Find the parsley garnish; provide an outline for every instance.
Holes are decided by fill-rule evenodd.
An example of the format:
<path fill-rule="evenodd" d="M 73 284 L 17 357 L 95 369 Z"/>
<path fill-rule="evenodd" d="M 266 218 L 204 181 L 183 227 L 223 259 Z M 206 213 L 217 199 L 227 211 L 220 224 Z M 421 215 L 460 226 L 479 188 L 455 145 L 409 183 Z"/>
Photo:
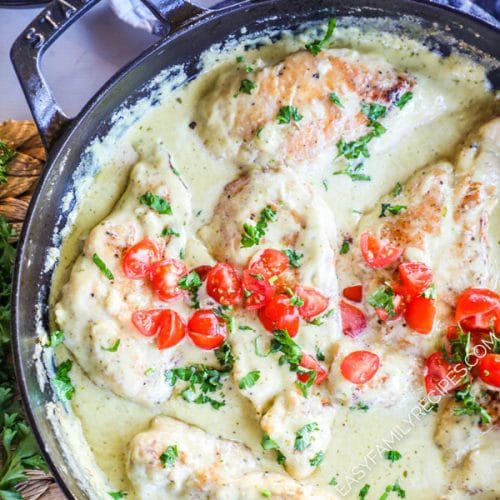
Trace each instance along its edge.
<path fill-rule="evenodd" d="M 240 379 L 239 386 L 240 389 L 244 390 L 253 387 L 260 377 L 260 371 L 256 370 L 255 371 L 251 371 L 246 375 Z"/>
<path fill-rule="evenodd" d="M 172 228 L 171 227 L 167 227 L 163 229 L 161 233 L 161 236 L 174 236 L 179 237 L 180 235 L 179 233 Z"/>
<path fill-rule="evenodd" d="M 277 463 L 282 465 L 286 462 L 286 458 L 280 450 L 278 444 L 272 439 L 270 437 L 267 433 L 264 433 L 261 440 L 261 445 L 264 450 L 276 450 L 277 452 Z"/>
<path fill-rule="evenodd" d="M 185 258 L 185 248 L 181 248 L 179 251 L 179 259 L 184 260 Z"/>
<path fill-rule="evenodd" d="M 123 498 L 129 494 L 126 492 L 120 491 L 116 491 L 118 492 L 108 492 L 108 495 L 111 496 L 114 500 L 118 500 Z"/>
<path fill-rule="evenodd" d="M 254 348 L 255 354 L 259 357 L 268 357 L 272 352 L 276 352 L 271 348 L 267 353 L 262 353 L 259 346 L 259 339 L 262 337 L 256 337 L 254 340 Z"/>
<path fill-rule="evenodd" d="M 384 285 L 368 296 L 367 300 L 369 304 L 376 308 L 380 308 L 384 309 L 391 318 L 396 316 L 393 299 L 394 297 L 394 293 L 393 288 L 387 285 Z"/>
<path fill-rule="evenodd" d="M 313 318 L 312 320 L 308 320 L 307 323 L 316 326 L 320 326 L 325 322 L 328 317 L 330 317 L 334 310 L 332 308 L 323 315 L 319 317 Z"/>
<path fill-rule="evenodd" d="M 393 215 L 397 215 L 398 214 L 403 210 L 407 209 L 407 206 L 403 205 L 393 205 L 389 203 L 381 203 L 381 212 L 379 216 L 380 218 L 385 217 L 386 217 L 386 212 L 388 212 Z"/>
<path fill-rule="evenodd" d="M 242 55 L 236 57 L 236 62 L 239 63 L 244 62 L 245 59 L 244 56 L 240 56 Z"/>
<path fill-rule="evenodd" d="M 367 412 L 369 410 L 369 406 L 365 403 L 361 401 L 357 402 L 356 404 L 349 407 L 350 410 L 359 410 Z"/>
<path fill-rule="evenodd" d="M 234 316 L 230 316 L 227 312 L 232 311 L 232 306 L 217 306 L 219 307 L 212 308 L 212 312 L 218 317 L 225 320 L 226 325 L 228 330 L 230 334 L 233 334 L 235 330 L 236 324 Z"/>
<path fill-rule="evenodd" d="M 174 446 L 168 446 L 166 450 L 160 455 L 160 460 L 164 468 L 171 467 L 174 465 L 178 457 L 178 450 L 177 445 L 172 445 Z"/>
<path fill-rule="evenodd" d="M 336 18 L 330 18 L 328 22 L 328 27 L 323 39 L 319 40 L 315 40 L 310 43 L 305 45 L 305 48 L 314 55 L 319 54 L 324 46 L 329 42 L 332 37 L 334 30 L 336 26 Z"/>
<path fill-rule="evenodd" d="M 300 121 L 303 117 L 299 112 L 297 107 L 292 105 L 288 105 L 280 108 L 279 112 L 277 116 L 278 122 L 280 124 L 289 124 L 292 120 L 296 122 Z"/>
<path fill-rule="evenodd" d="M 341 246 L 340 250 L 340 254 L 343 255 L 348 253 L 350 249 L 350 243 L 349 241 L 344 239 Z"/>
<path fill-rule="evenodd" d="M 104 275 L 104 276 L 110 280 L 114 280 L 114 275 L 106 265 L 102 259 L 95 253 L 94 252 L 92 259 L 94 263 Z"/>
<path fill-rule="evenodd" d="M 269 206 L 267 206 L 261 211 L 259 219 L 254 226 L 248 223 L 243 223 L 243 229 L 244 231 L 241 237 L 241 246 L 244 248 L 250 247 L 254 245 L 258 245 L 261 239 L 265 234 L 266 228 L 267 230 L 268 223 L 273 221 L 276 215 L 276 211 Z"/>
<path fill-rule="evenodd" d="M 73 363 L 69 358 L 57 367 L 56 373 L 52 381 L 56 394 L 61 401 L 67 400 L 71 400 L 75 392 L 75 389 L 73 385 L 69 376 L 69 373 L 72 367 Z"/>
<path fill-rule="evenodd" d="M 48 347 L 54 348 L 59 345 L 64 341 L 65 337 L 64 331 L 56 330 L 50 333 L 49 341 L 43 346 L 48 348 L 50 348 Z"/>
<path fill-rule="evenodd" d="M 395 197 L 399 196 L 401 194 L 402 190 L 402 186 L 400 182 L 397 182 L 395 186 L 392 191 L 392 196 Z"/>
<path fill-rule="evenodd" d="M 364 500 L 368 493 L 370 488 L 370 486 L 369 484 L 365 484 L 361 489 L 358 494 L 358 496 L 360 500 Z"/>
<path fill-rule="evenodd" d="M 319 431 L 319 427 L 316 422 L 312 422 L 305 425 L 298 430 L 295 435 L 294 449 L 298 451 L 303 451 L 311 446 L 311 433 Z"/>
<path fill-rule="evenodd" d="M 104 350 L 110 352 L 117 352 L 118 349 L 120 345 L 120 339 L 117 339 L 110 347 L 104 348 L 106 347 L 100 347 Z"/>
<path fill-rule="evenodd" d="M 298 380 L 295 383 L 301 392 L 304 398 L 308 397 L 308 392 L 309 388 L 313 385 L 316 379 L 317 374 L 315 370 L 309 370 L 305 368 L 299 366 L 296 372 L 308 376 L 305 382 Z"/>
<path fill-rule="evenodd" d="M 471 387 L 470 382 L 463 390 L 459 390 L 455 391 L 455 401 L 461 403 L 461 407 L 454 407 L 453 414 L 457 416 L 464 415 L 474 416 L 475 415 L 479 415 L 481 423 L 485 424 L 490 423 L 492 419 L 486 409 L 477 402 L 470 392 Z"/>
<path fill-rule="evenodd" d="M 400 460 L 402 457 L 401 453 L 395 450 L 389 450 L 384 453 L 384 457 L 388 460 L 394 463 L 396 461 Z"/>
<path fill-rule="evenodd" d="M 336 486 L 338 483 L 337 479 L 334 477 L 333 476 L 331 480 L 330 480 L 328 484 L 334 486 Z"/>
<path fill-rule="evenodd" d="M 372 177 L 362 172 L 363 164 L 359 163 L 355 165 L 349 164 L 344 169 L 340 170 L 334 172 L 333 175 L 343 175 L 341 174 L 347 175 L 354 181 L 370 181 Z"/>
<path fill-rule="evenodd" d="M 226 341 L 214 350 L 214 355 L 224 371 L 227 372 L 231 371 L 233 367 L 235 359 L 232 350 L 231 345 Z"/>
<path fill-rule="evenodd" d="M 178 281 L 178 286 L 183 289 L 188 291 L 191 296 L 191 307 L 194 309 L 200 309 L 200 304 L 198 298 L 198 294 L 199 288 L 203 285 L 200 277 L 196 271 L 191 271 L 190 273 L 182 277 Z"/>
<path fill-rule="evenodd" d="M 338 96 L 335 92 L 333 92 L 329 94 L 329 97 L 330 101 L 337 105 L 337 106 L 342 108 L 344 107 L 341 102 Z"/>
<path fill-rule="evenodd" d="M 361 112 L 367 116 L 370 122 L 370 123 L 378 121 L 379 118 L 385 117 L 387 109 L 385 106 L 379 104 L 374 102 L 368 103 L 363 102 L 361 105 Z"/>
<path fill-rule="evenodd" d="M 406 496 L 406 492 L 400 486 L 397 480 L 393 485 L 389 485 L 385 488 L 385 492 L 380 496 L 379 500 L 386 500 L 388 497 L 390 492 L 396 492 L 398 497 L 401 498 L 405 498 Z"/>
<path fill-rule="evenodd" d="M 434 299 L 436 298 L 435 287 L 434 283 L 430 283 L 432 284 L 420 294 L 425 298 L 430 299 Z"/>
<path fill-rule="evenodd" d="M 394 104 L 395 106 L 401 109 L 413 98 L 413 93 L 411 92 L 405 92 Z"/>
<path fill-rule="evenodd" d="M 267 498 L 271 498 L 271 492 L 268 490 L 262 490 L 261 492 L 261 496 Z"/>
<path fill-rule="evenodd" d="M 260 137 L 261 134 L 264 128 L 265 127 L 259 126 L 258 126 L 256 130 L 256 136 L 259 137 Z"/>
<path fill-rule="evenodd" d="M 324 353 L 321 351 L 319 347 L 316 347 L 316 359 L 319 361 L 325 361 L 326 357 Z"/>
<path fill-rule="evenodd" d="M 297 253 L 295 249 L 285 249 L 281 251 L 288 257 L 290 267 L 297 268 L 299 268 L 301 264 L 300 261 L 303 258 L 304 254 Z"/>
<path fill-rule="evenodd" d="M 320 451 L 314 457 L 309 460 L 310 465 L 314 467 L 318 466 L 323 462 L 324 458 L 324 452 Z"/>
<path fill-rule="evenodd" d="M 281 465 L 285 464 L 286 462 L 286 457 L 282 452 L 278 450 L 277 453 L 277 463 Z"/>
<path fill-rule="evenodd" d="M 154 194 L 150 192 L 147 192 L 139 198 L 140 203 L 147 206 L 151 208 L 160 214 L 172 214 L 171 204 L 165 199 L 158 195 Z"/>
<path fill-rule="evenodd" d="M 240 330 L 245 331 L 254 331 L 256 330 L 252 327 L 247 325 L 241 325 L 237 328 Z"/>
<path fill-rule="evenodd" d="M 292 295 L 290 299 L 290 304 L 293 306 L 299 307 L 303 305 L 304 304 L 304 300 L 300 297 L 297 295 Z"/>
<path fill-rule="evenodd" d="M 239 90 L 240 93 L 245 93 L 250 95 L 252 92 L 256 87 L 256 85 L 254 81 L 247 79 L 243 79 L 242 81 L 241 79 L 241 84 Z"/>
<path fill-rule="evenodd" d="M 17 152 L 8 146 L 4 141 L 0 140 L 0 183 L 4 183 L 7 181 L 6 170 L 7 164 L 16 156 Z"/>

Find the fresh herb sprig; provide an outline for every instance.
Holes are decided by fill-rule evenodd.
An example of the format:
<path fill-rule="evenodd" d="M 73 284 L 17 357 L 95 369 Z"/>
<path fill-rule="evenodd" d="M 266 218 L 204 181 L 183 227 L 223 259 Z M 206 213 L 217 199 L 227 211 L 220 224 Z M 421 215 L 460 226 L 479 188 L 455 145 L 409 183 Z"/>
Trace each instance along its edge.
<path fill-rule="evenodd" d="M 139 198 L 139 202 L 144 205 L 149 207 L 154 210 L 159 214 L 163 214 L 172 215 L 172 209 L 170 203 L 165 199 L 160 196 L 148 191 Z"/>
<path fill-rule="evenodd" d="M 194 309 L 199 309 L 200 307 L 198 296 L 199 289 L 202 285 L 202 281 L 200 277 L 196 271 L 192 271 L 178 280 L 178 286 L 182 289 L 188 291 L 191 297 L 191 307 Z"/>
<path fill-rule="evenodd" d="M 292 120 L 296 122 L 302 120 L 303 116 L 299 112 L 298 107 L 291 105 L 287 105 L 282 107 L 281 107 L 278 113 L 277 118 L 279 124 L 289 124 Z"/>
<path fill-rule="evenodd" d="M 327 30 L 324 36 L 321 40 L 315 40 L 312 42 L 305 45 L 305 48 L 314 55 L 319 54 L 325 45 L 329 43 L 333 35 L 337 22 L 335 18 L 330 18 L 328 22 Z"/>
<path fill-rule="evenodd" d="M 8 146 L 6 142 L 0 140 L 0 183 L 5 183 L 7 180 L 7 164 L 16 156 L 17 152 L 13 149 Z"/>
<path fill-rule="evenodd" d="M 277 212 L 271 206 L 266 206 L 260 213 L 259 219 L 255 225 L 248 223 L 243 223 L 243 233 L 241 237 L 241 247 L 246 248 L 260 244 L 260 241 L 264 236 L 268 226 L 268 223 L 274 221 Z"/>

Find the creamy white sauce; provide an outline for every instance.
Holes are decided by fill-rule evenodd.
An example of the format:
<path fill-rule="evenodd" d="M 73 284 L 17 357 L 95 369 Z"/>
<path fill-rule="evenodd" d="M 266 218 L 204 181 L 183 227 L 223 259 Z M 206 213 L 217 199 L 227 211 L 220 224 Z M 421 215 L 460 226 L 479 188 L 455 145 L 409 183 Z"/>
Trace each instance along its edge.
<path fill-rule="evenodd" d="M 403 109 L 400 116 L 389 118 L 386 123 L 387 133 L 370 145 L 370 158 L 366 160 L 364 171 L 372 176 L 372 182 L 354 182 L 344 175 L 331 175 L 342 166 L 333 162 L 330 150 L 311 162 L 306 162 L 298 171 L 319 189 L 334 215 L 341 235 L 352 234 L 361 212 L 370 208 L 399 181 L 403 183 L 415 170 L 438 159 L 453 158 L 464 135 L 494 113 L 494 96 L 487 90 L 484 68 L 458 56 L 443 58 L 428 51 L 414 41 L 387 34 L 364 34 L 354 28 L 337 30 L 334 45 L 381 55 L 397 68 L 419 75 L 414 100 Z M 162 88 L 163 101 L 152 109 L 142 105 L 131 114 L 140 119 L 118 140 L 110 139 L 92 146 L 93 161 L 101 168 L 98 176 L 85 183 L 71 229 L 64 241 L 52 291 L 52 304 L 58 299 L 61 287 L 67 280 L 73 262 L 88 231 L 109 212 L 126 186 L 128 172 L 138 157 L 149 158 L 160 142 L 171 153 L 173 162 L 191 192 L 193 212 L 191 235 L 207 223 L 224 185 L 237 176 L 241 169 L 229 161 L 214 158 L 205 147 L 194 129 L 189 127 L 202 96 L 220 70 L 232 64 L 243 51 L 242 46 L 234 46 L 221 55 L 217 50 L 205 55 L 203 74 L 191 83 L 170 93 L 172 82 L 166 82 Z M 409 395 L 392 408 L 363 411 L 340 407 L 335 418 L 332 441 L 322 465 L 307 481 L 325 488 L 333 476 L 338 480 L 337 492 L 355 499 L 365 482 L 371 485 L 369 497 L 380 496 L 387 485 L 399 480 L 409 499 L 437 498 L 447 494 L 449 476 L 432 438 L 435 414 L 422 415 L 418 408 L 418 394 Z M 176 397 L 153 409 L 127 401 L 93 384 L 77 366 L 70 372 L 76 391 L 71 405 L 98 467 L 109 481 L 109 491 L 123 490 L 129 492 L 129 499 L 135 498 L 125 470 L 127 445 L 135 434 L 146 429 L 152 416 L 159 414 L 173 416 L 220 436 L 240 440 L 251 447 L 263 470 L 282 471 L 272 452 L 263 452 L 260 445 L 261 433 L 251 404 L 240 395 L 230 379 L 225 382 L 226 406 L 216 411 L 205 405 L 192 405 Z M 275 61 L 303 46 L 303 41 L 285 36 L 283 40 L 244 55 L 250 63 L 258 57 L 267 62 Z M 494 251 L 497 257 L 500 238 L 499 212 L 497 208 L 492 222 Z M 353 278 L 340 257 L 338 268 L 340 287 L 353 283 Z M 397 449 L 404 457 L 393 465 L 382 456 L 387 449 Z M 78 457 L 82 442 L 77 438 L 70 442 L 68 451 Z M 188 255 L 187 266 L 202 264 L 197 255 Z M 104 479 L 99 479 L 93 487 L 104 488 Z M 405 127 L 394 126 L 404 116 Z M 92 475 L 88 466 L 85 473 Z"/>

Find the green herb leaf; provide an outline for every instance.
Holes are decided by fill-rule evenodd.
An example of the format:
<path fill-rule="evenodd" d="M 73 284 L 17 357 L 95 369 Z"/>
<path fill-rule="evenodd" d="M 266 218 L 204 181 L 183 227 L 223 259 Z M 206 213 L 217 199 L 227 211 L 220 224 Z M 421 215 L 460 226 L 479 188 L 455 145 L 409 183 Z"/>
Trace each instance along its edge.
<path fill-rule="evenodd" d="M 339 107 L 344 108 L 344 107 L 340 100 L 338 96 L 335 92 L 333 92 L 329 94 L 329 97 L 330 101 L 337 105 Z"/>
<path fill-rule="evenodd" d="M 239 90 L 240 93 L 245 93 L 250 95 L 252 92 L 256 87 L 256 85 L 254 81 L 247 79 L 242 79 L 241 82 Z"/>
<path fill-rule="evenodd" d="M 368 103 L 363 102 L 361 105 L 361 112 L 367 116 L 370 122 L 376 122 L 380 118 L 385 117 L 387 111 L 386 107 L 380 104 L 374 102 Z"/>
<path fill-rule="evenodd" d="M 73 363 L 70 359 L 68 359 L 60 364 L 57 368 L 55 376 L 52 380 L 53 385 L 56 393 L 58 397 L 61 401 L 67 400 L 71 400 L 75 392 L 75 389 L 73 385 L 69 376 L 69 373 L 72 367 Z"/>
<path fill-rule="evenodd" d="M 118 349 L 120 345 L 120 339 L 118 339 L 109 347 L 108 348 L 102 347 L 103 350 L 110 352 L 116 352 Z"/>
<path fill-rule="evenodd" d="M 324 452 L 320 451 L 314 457 L 310 459 L 310 465 L 314 467 L 318 466 L 323 462 L 324 458 Z"/>
<path fill-rule="evenodd" d="M 244 390 L 253 387 L 260 377 L 260 371 L 256 370 L 255 371 L 251 371 L 246 375 L 240 379 L 239 386 L 240 389 Z"/>
<path fill-rule="evenodd" d="M 241 325 L 237 328 L 240 330 L 245 331 L 256 331 L 253 327 L 246 325 Z"/>
<path fill-rule="evenodd" d="M 406 496 L 406 492 L 400 486 L 397 480 L 393 485 L 391 485 L 387 486 L 384 493 L 380 496 L 379 500 L 386 500 L 391 492 L 396 492 L 398 497 L 401 498 L 405 498 Z"/>
<path fill-rule="evenodd" d="M 126 492 L 120 491 L 116 491 L 118 492 L 108 492 L 108 495 L 111 496 L 114 500 L 118 500 L 123 498 L 129 494 Z"/>
<path fill-rule="evenodd" d="M 344 169 L 340 170 L 334 172 L 333 175 L 346 175 L 350 177 L 354 181 L 370 181 L 372 177 L 362 172 L 363 164 L 359 163 L 355 165 L 349 164 Z"/>
<path fill-rule="evenodd" d="M 384 457 L 388 460 L 394 463 L 396 461 L 400 460 L 402 457 L 401 453 L 395 450 L 389 450 L 384 453 Z"/>
<path fill-rule="evenodd" d="M 327 30 L 324 36 L 321 40 L 315 40 L 310 43 L 305 45 L 305 48 L 314 55 L 319 54 L 324 46 L 329 43 L 333 35 L 336 25 L 336 18 L 329 18 Z"/>
<path fill-rule="evenodd" d="M 92 259 L 94 263 L 104 275 L 104 276 L 110 280 L 114 280 L 114 276 L 110 270 L 106 265 L 102 259 L 95 253 L 94 252 Z"/>
<path fill-rule="evenodd" d="M 261 496 L 267 498 L 271 498 L 271 492 L 268 490 L 262 490 L 261 492 Z"/>
<path fill-rule="evenodd" d="M 292 120 L 296 122 L 300 121 L 303 117 L 299 112 L 297 107 L 292 105 L 288 105 L 280 108 L 279 112 L 277 116 L 278 122 L 280 124 L 289 124 Z"/>
<path fill-rule="evenodd" d="M 381 206 L 381 212 L 379 216 L 380 218 L 385 217 L 386 217 L 386 212 L 388 212 L 393 215 L 397 215 L 398 214 L 403 210 L 407 209 L 407 206 L 403 205 L 392 205 L 389 203 L 382 203 Z"/>
<path fill-rule="evenodd" d="M 261 445 L 264 450 L 272 450 L 274 449 L 278 450 L 279 448 L 278 444 L 273 440 L 270 437 L 267 433 L 264 433 L 261 440 Z"/>
<path fill-rule="evenodd" d="M 344 239 L 340 249 L 340 254 L 343 255 L 348 253 L 350 249 L 350 243 L 349 241 Z"/>
<path fill-rule="evenodd" d="M 384 285 L 368 296 L 367 300 L 369 304 L 376 308 L 381 308 L 385 310 L 390 318 L 395 317 L 396 315 L 394 307 L 394 293 L 393 288 L 387 285 Z"/>
<path fill-rule="evenodd" d="M 277 463 L 281 465 L 284 465 L 286 462 L 286 457 L 281 451 L 277 451 Z"/>
<path fill-rule="evenodd" d="M 232 369 L 234 364 L 235 358 L 233 354 L 231 346 L 226 340 L 225 342 L 215 349 L 214 353 L 217 360 L 225 372 L 230 372 Z"/>
<path fill-rule="evenodd" d="M 436 299 L 436 296 L 435 287 L 434 283 L 431 283 L 431 284 L 428 288 L 423 291 L 421 295 L 425 298 L 430 299 Z"/>
<path fill-rule="evenodd" d="M 149 207 L 155 211 L 160 214 L 168 214 L 168 215 L 172 214 L 171 204 L 165 199 L 158 195 L 154 194 L 150 192 L 147 192 L 139 198 L 140 203 Z"/>
<path fill-rule="evenodd" d="M 274 221 L 277 212 L 269 206 L 267 206 L 261 211 L 259 219 L 254 226 L 248 223 L 243 224 L 243 233 L 241 237 L 241 246 L 245 248 L 260 244 L 259 243 L 264 236 L 268 226 L 268 223 Z"/>
<path fill-rule="evenodd" d="M 365 403 L 361 401 L 360 401 L 356 403 L 356 404 L 349 407 L 350 410 L 358 410 L 365 411 L 365 412 L 369 410 L 369 406 Z"/>
<path fill-rule="evenodd" d="M 295 249 L 285 249 L 281 251 L 288 257 L 290 267 L 297 268 L 299 268 L 301 264 L 300 261 L 303 258 L 304 254 L 302 254 L 298 253 Z"/>
<path fill-rule="evenodd" d="M 17 155 L 16 151 L 8 146 L 6 142 L 0 140 L 0 183 L 5 183 L 7 180 L 7 166 L 10 161 Z"/>
<path fill-rule="evenodd" d="M 401 109 L 413 98 L 413 93 L 411 92 L 405 92 L 394 104 L 395 106 Z"/>
<path fill-rule="evenodd" d="M 190 295 L 191 299 L 191 307 L 194 309 L 199 309 L 200 307 L 198 296 L 199 289 L 202 285 L 202 281 L 200 277 L 196 271 L 191 271 L 190 273 L 182 277 L 178 281 L 178 286 L 183 289 L 188 291 Z"/>
<path fill-rule="evenodd" d="M 319 361 L 325 361 L 326 357 L 324 353 L 321 351 L 319 347 L 316 347 L 316 359 Z"/>
<path fill-rule="evenodd" d="M 358 494 L 358 496 L 360 500 L 364 500 L 368 493 L 370 489 L 370 485 L 369 484 L 365 484 L 361 489 Z"/>
<path fill-rule="evenodd" d="M 180 234 L 172 228 L 171 227 L 167 227 L 163 229 L 161 233 L 161 236 L 173 236 L 180 237 Z"/>
<path fill-rule="evenodd" d="M 170 445 L 172 446 L 168 446 L 166 450 L 160 455 L 160 460 L 164 468 L 171 467 L 174 465 L 178 457 L 178 450 L 177 445 Z"/>
<path fill-rule="evenodd" d="M 298 451 L 303 451 L 312 445 L 311 441 L 312 437 L 311 434 L 314 432 L 319 431 L 319 427 L 316 422 L 312 422 L 305 425 L 298 430 L 295 435 L 294 449 Z"/>
<path fill-rule="evenodd" d="M 298 374 L 299 373 L 308 377 L 305 382 L 298 380 L 295 383 L 301 392 L 304 398 L 308 398 L 308 392 L 309 388 L 313 385 L 316 379 L 317 373 L 315 370 L 309 370 L 299 366 L 296 370 Z"/>
<path fill-rule="evenodd" d="M 319 317 L 313 318 L 312 320 L 308 320 L 307 323 L 316 326 L 321 326 L 326 320 L 328 318 L 333 314 L 334 310 L 330 309 L 323 315 Z"/>
<path fill-rule="evenodd" d="M 48 347 L 54 348 L 61 344 L 64 341 L 65 337 L 64 331 L 56 330 L 50 333 L 49 341 L 43 346 L 48 348 L 50 348 Z"/>
<path fill-rule="evenodd" d="M 259 357 L 268 357 L 272 352 L 276 352 L 271 348 L 267 353 L 263 353 L 260 349 L 259 344 L 259 339 L 261 339 L 260 335 L 259 337 L 254 338 L 254 348 L 255 354 Z"/>
<path fill-rule="evenodd" d="M 244 56 L 240 56 L 242 55 L 236 57 L 236 61 L 237 63 L 241 63 L 244 62 L 245 59 Z"/>
<path fill-rule="evenodd" d="M 290 299 L 290 304 L 293 306 L 299 307 L 303 305 L 304 305 L 304 300 L 297 295 L 293 295 Z"/>
<path fill-rule="evenodd" d="M 472 395 L 470 391 L 472 386 L 469 383 L 464 389 L 455 391 L 455 401 L 460 402 L 462 406 L 454 408 L 453 413 L 455 416 L 466 415 L 470 416 L 479 415 L 481 423 L 486 424 L 491 423 L 492 419 L 488 412 Z"/>
<path fill-rule="evenodd" d="M 336 478 L 334 477 L 332 477 L 332 478 L 329 482 L 328 484 L 334 486 L 338 485 L 338 482 Z"/>
<path fill-rule="evenodd" d="M 395 197 L 399 196 L 401 194 L 402 190 L 402 186 L 400 182 L 397 182 L 395 186 L 392 191 L 392 196 Z"/>

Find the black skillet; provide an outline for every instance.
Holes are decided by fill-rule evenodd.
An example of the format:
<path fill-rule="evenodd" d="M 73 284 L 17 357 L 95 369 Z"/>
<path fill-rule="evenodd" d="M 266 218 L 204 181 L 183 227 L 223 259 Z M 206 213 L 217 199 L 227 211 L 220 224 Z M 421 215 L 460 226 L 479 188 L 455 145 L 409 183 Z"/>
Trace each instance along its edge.
<path fill-rule="evenodd" d="M 47 325 L 47 303 L 53 270 L 43 270 L 48 248 L 60 244 L 60 234 L 73 207 L 64 207 L 62 201 L 67 193 L 74 191 L 73 172 L 82 159 L 85 149 L 94 138 L 104 136 L 111 127 L 111 114 L 124 104 L 130 105 L 146 94 L 145 84 L 168 66 L 184 63 L 189 79 L 196 75 L 199 56 L 208 47 L 231 36 L 240 36 L 240 28 L 244 26 L 252 33 L 271 27 L 295 28 L 305 21 L 324 20 L 330 16 L 383 17 L 395 19 L 403 32 L 410 32 L 421 38 L 431 30 L 435 34 L 427 37 L 427 43 L 446 57 L 454 44 L 449 37 L 500 60 L 500 34 L 493 26 L 451 8 L 420 0 L 349 0 L 253 0 L 224 6 L 218 10 L 203 10 L 180 0 L 143 0 L 158 18 L 164 31 L 163 37 L 136 60 L 124 68 L 94 96 L 77 117 L 69 120 L 57 105 L 40 71 L 41 59 L 44 52 L 65 29 L 100 0 L 55 0 L 47 7 L 16 40 L 11 53 L 15 68 L 49 154 L 47 164 L 26 219 L 18 248 L 12 302 L 12 327 L 17 375 L 29 419 L 42 450 L 57 480 L 68 497 L 86 498 L 77 474 L 68 469 L 60 446 L 45 416 L 45 404 L 56 399 L 52 389 L 46 384 L 42 391 L 38 385 L 33 357 L 37 340 L 37 310 L 41 311 L 43 322 Z M 499 68 L 490 72 L 490 80 L 498 87 Z M 419 23 L 405 19 L 404 14 L 420 19 Z"/>

